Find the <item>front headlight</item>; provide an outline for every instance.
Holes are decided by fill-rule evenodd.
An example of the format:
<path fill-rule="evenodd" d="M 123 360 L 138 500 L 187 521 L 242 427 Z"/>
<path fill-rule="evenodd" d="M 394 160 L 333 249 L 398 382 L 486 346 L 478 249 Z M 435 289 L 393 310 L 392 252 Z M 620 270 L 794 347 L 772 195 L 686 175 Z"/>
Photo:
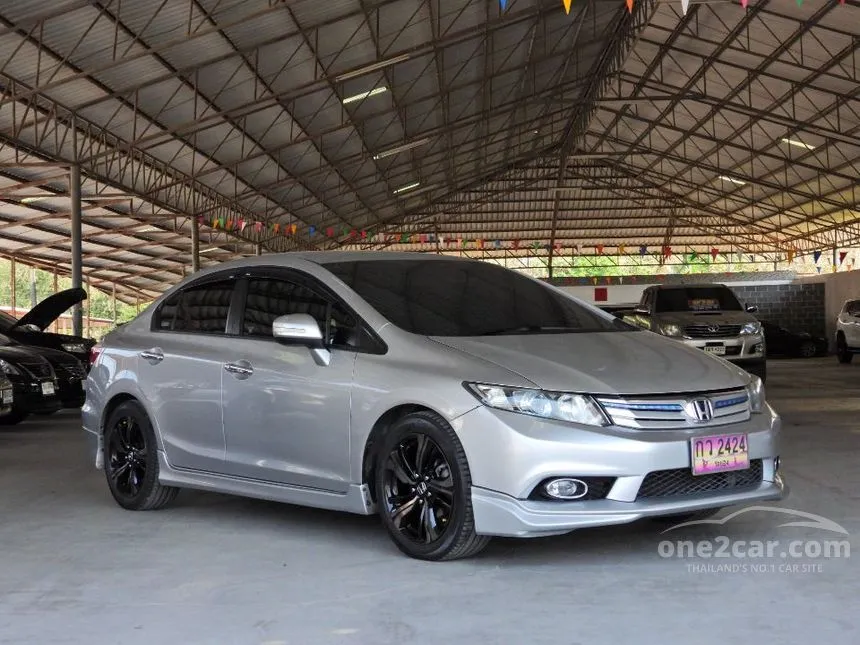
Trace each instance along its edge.
<path fill-rule="evenodd" d="M 72 353 L 86 353 L 87 349 L 83 344 L 77 343 L 70 343 L 68 344 L 62 344 L 61 346 L 64 351 Z"/>
<path fill-rule="evenodd" d="M 0 359 L 0 371 L 8 375 L 20 375 L 21 373 L 19 369 L 15 366 L 3 359 Z"/>
<path fill-rule="evenodd" d="M 680 337 L 682 334 L 682 330 L 681 326 L 676 324 L 671 323 L 668 323 L 660 325 L 660 333 L 663 335 L 673 337 Z"/>
<path fill-rule="evenodd" d="M 750 402 L 751 413 L 761 413 L 765 406 L 765 392 L 762 380 L 758 377 L 753 375 L 750 383 L 747 388 Z"/>
<path fill-rule="evenodd" d="M 515 388 L 477 383 L 464 383 L 465 387 L 482 403 L 489 407 L 545 418 L 596 426 L 605 426 L 609 424 L 608 420 L 591 397 L 572 393 L 550 392 L 534 389 Z"/>
<path fill-rule="evenodd" d="M 750 322 L 743 325 L 740 331 L 741 335 L 750 335 L 757 334 L 761 333 L 762 327 L 760 322 Z"/>

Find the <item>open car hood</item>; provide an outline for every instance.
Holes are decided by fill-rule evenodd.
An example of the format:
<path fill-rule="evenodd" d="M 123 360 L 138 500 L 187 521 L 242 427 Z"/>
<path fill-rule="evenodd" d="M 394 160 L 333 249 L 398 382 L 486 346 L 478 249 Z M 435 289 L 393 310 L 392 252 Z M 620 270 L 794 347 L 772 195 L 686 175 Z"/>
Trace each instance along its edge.
<path fill-rule="evenodd" d="M 31 324 L 36 326 L 43 331 L 49 327 L 56 319 L 66 311 L 87 298 L 86 291 L 82 288 L 72 288 L 57 293 L 47 298 L 39 303 L 20 319 L 16 322 L 15 327 L 19 328 Z"/>

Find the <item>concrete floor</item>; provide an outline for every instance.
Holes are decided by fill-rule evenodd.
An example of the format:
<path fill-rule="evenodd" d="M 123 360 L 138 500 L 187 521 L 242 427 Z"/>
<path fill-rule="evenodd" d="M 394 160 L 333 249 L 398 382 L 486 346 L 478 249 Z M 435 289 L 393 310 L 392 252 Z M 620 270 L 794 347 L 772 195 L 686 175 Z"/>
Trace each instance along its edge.
<path fill-rule="evenodd" d="M 32 421 L 0 433 L 0 643 L 167 643 L 292 644 L 483 643 L 550 644 L 799 643 L 856 644 L 860 603 L 860 365 L 840 366 L 830 359 L 772 362 L 768 397 L 785 418 L 784 470 L 793 491 L 782 507 L 820 514 L 844 526 L 856 555 L 838 560 L 671 560 L 658 556 L 659 529 L 649 522 L 537 540 L 495 540 L 478 559 L 442 564 L 419 563 L 400 556 L 374 519 L 194 492 L 184 492 L 170 510 L 131 514 L 113 504 L 101 473 L 88 467 L 75 414 Z M 683 530 L 680 539 L 727 536 L 734 540 L 847 539 L 821 529 L 777 526 L 790 518 L 754 511 L 721 526 Z M 756 573 L 725 571 L 730 565 L 773 564 L 776 570 Z M 779 570 L 785 563 L 821 566 L 821 571 L 785 573 Z M 692 562 L 724 570 L 690 571 Z"/>

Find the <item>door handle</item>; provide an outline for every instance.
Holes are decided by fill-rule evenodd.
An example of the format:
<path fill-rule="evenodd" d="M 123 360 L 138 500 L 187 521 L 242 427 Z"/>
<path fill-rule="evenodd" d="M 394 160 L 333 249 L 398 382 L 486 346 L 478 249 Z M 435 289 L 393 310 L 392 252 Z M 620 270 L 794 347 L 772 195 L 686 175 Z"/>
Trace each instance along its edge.
<path fill-rule="evenodd" d="M 238 378 L 243 379 L 248 377 L 253 374 L 253 369 L 250 364 L 242 365 L 235 363 L 225 363 L 224 369 Z"/>
<path fill-rule="evenodd" d="M 162 361 L 164 357 L 163 352 L 159 349 L 151 349 L 139 353 L 140 357 L 148 361 L 158 363 Z"/>

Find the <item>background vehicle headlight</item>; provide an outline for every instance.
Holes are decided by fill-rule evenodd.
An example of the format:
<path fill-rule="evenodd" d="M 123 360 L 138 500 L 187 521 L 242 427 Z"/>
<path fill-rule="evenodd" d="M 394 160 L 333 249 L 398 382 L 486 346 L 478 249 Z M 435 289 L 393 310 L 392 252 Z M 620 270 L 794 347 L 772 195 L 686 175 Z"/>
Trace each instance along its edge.
<path fill-rule="evenodd" d="M 550 392 L 536 389 L 516 388 L 476 383 L 465 383 L 466 388 L 482 403 L 489 407 L 545 418 L 596 426 L 608 426 L 608 420 L 594 400 L 589 396 L 571 393 Z"/>
<path fill-rule="evenodd" d="M 660 333 L 665 336 L 678 337 L 682 335 L 682 329 L 680 325 L 672 323 L 668 323 L 660 325 Z"/>
<path fill-rule="evenodd" d="M 5 360 L 0 359 L 0 371 L 6 374 L 11 375 L 20 375 L 21 373 L 19 369 L 15 366 Z"/>
<path fill-rule="evenodd" d="M 762 327 L 761 322 L 750 322 L 744 324 L 741 329 L 740 333 L 743 335 L 748 335 L 757 334 L 761 333 Z"/>
<path fill-rule="evenodd" d="M 70 343 L 68 344 L 62 344 L 61 346 L 64 351 L 72 353 L 86 353 L 86 348 L 83 344 L 77 343 Z"/>
<path fill-rule="evenodd" d="M 752 379 L 747 388 L 750 400 L 751 413 L 761 413 L 765 406 L 765 392 L 762 380 L 756 376 L 752 376 Z"/>

